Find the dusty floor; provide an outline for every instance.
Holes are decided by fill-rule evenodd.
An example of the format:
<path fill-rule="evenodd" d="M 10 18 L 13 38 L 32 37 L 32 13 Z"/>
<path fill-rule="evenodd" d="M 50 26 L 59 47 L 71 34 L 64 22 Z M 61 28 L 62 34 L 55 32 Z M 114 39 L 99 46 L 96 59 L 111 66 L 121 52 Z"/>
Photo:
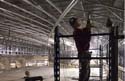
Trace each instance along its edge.
<path fill-rule="evenodd" d="M 54 75 L 53 71 L 53 67 L 43 66 L 39 68 L 34 68 L 30 69 L 32 68 L 28 69 L 24 69 L 12 71 L 10 72 L 0 73 L 0 81 L 24 81 L 23 77 L 26 76 L 24 74 L 26 70 L 29 70 L 32 77 L 33 76 L 43 76 L 44 80 L 45 81 L 54 81 L 53 73 Z M 59 81 L 79 81 L 77 80 L 78 78 L 78 68 L 64 68 L 66 69 L 62 68 L 61 71 L 61 75 L 60 73 L 61 80 Z M 91 80 L 94 81 L 96 80 Z"/>

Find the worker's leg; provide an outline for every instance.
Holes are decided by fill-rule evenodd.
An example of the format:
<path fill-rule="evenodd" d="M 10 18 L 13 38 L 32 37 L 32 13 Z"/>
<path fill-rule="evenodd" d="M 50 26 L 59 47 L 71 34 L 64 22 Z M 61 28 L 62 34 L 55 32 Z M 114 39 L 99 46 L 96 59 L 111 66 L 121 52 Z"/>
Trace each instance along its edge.
<path fill-rule="evenodd" d="M 79 81 L 88 81 L 89 80 L 90 72 L 90 59 L 79 59 Z M 85 54 L 79 54 L 79 57 L 86 57 L 90 58 L 92 56 L 88 53 L 83 53 Z"/>

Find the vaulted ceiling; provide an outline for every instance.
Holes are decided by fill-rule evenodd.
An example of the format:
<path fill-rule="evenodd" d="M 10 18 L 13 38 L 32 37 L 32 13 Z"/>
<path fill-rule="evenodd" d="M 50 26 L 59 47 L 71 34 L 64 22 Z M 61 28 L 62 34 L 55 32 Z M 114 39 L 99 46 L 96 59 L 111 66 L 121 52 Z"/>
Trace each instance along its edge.
<path fill-rule="evenodd" d="M 0 35 L 3 36 L 7 36 L 19 38 L 31 41 L 42 44 L 46 44 L 48 39 L 48 37 L 52 37 L 54 28 L 58 25 L 60 28 L 60 32 L 64 34 L 72 34 L 72 29 L 69 24 L 68 22 L 69 18 L 73 16 L 81 18 L 83 20 L 87 20 L 87 16 L 89 12 L 90 16 L 90 18 L 92 22 L 95 27 L 92 30 L 93 33 L 98 32 L 107 32 L 108 30 L 105 25 L 106 25 L 107 18 L 109 18 L 113 21 L 114 25 L 118 25 L 119 27 L 119 32 L 122 33 L 123 33 L 124 13 L 124 0 L 0 0 Z"/>

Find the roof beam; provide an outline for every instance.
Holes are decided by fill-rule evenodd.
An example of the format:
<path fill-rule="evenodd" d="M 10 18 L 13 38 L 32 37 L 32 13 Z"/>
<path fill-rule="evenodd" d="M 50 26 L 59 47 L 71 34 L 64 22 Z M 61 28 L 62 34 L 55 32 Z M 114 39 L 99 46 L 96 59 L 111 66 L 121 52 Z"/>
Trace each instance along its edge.
<path fill-rule="evenodd" d="M 53 7 L 61 14 L 62 12 L 59 8 L 54 5 L 50 0 L 45 0 Z"/>
<path fill-rule="evenodd" d="M 16 22 L 9 20 L 5 20 L 8 22 L 13 23 L 11 24 L 16 24 L 21 26 L 21 28 L 24 27 L 24 28 L 32 30 L 42 34 L 49 34 L 40 30 L 42 29 L 34 28 L 33 28 L 29 26 L 22 24 L 18 23 L 20 22 Z"/>
<path fill-rule="evenodd" d="M 42 27 L 40 27 L 28 22 L 20 20 L 15 18 L 2 13 L 0 13 L 0 15 L 4 16 L 11 19 L 16 20 L 20 22 L 22 22 L 28 24 L 32 26 L 33 29 L 36 29 L 34 28 L 33 27 L 37 27 L 42 29 Z M 29 28 L 32 28 L 30 26 L 26 26 Z M 45 31 L 42 32 L 47 33 Z M 50 32 L 47 30 L 46 30 L 46 31 Z"/>
<path fill-rule="evenodd" d="M 43 33 L 37 30 L 30 28 L 31 29 L 24 28 L 27 26 L 21 26 L 23 25 L 19 26 L 9 23 L 0 22 L 0 25 L 1 23 L 3 27 L 4 25 L 7 26 L 11 26 L 9 28 L 13 29 L 17 29 L 22 31 L 22 30 L 26 32 L 32 33 L 36 33 L 34 34 L 39 33 L 45 35 Z M 19 30 L 19 32 L 20 32 L 20 31 Z"/>
<path fill-rule="evenodd" d="M 45 0 L 53 7 L 61 14 L 64 13 L 57 7 L 56 6 L 56 5 L 49 0 Z M 60 27 L 65 31 L 68 35 L 68 31 L 63 27 Z M 65 25 L 66 27 L 66 23 L 63 21 L 62 21 Z M 60 23 L 59 26 L 61 26 Z M 57 20 L 57 19 L 56 18 L 56 20 Z"/>
<path fill-rule="evenodd" d="M 22 33 L 24 31 L 20 30 L 19 28 L 18 31 L 20 31 L 20 32 L 17 32 L 17 29 L 15 29 L 13 28 L 13 30 L 11 30 L 12 32 L 17 34 L 17 37 L 21 37 L 21 38 L 30 39 L 30 41 L 34 41 L 35 40 L 35 43 L 36 41 L 39 41 L 39 43 L 42 43 L 43 41 L 41 41 L 34 38 L 33 37 L 29 37 L 29 35 L 26 35 L 26 34 L 24 35 L 25 32 L 24 33 Z M 2 29 L 7 30 L 7 29 L 9 30 L 8 28 L 10 28 L 10 26 L 5 24 L 5 25 L 0 24 L 0 30 L 1 30 L 1 26 L 4 26 L 4 28 L 2 27 Z M 23 36 L 21 37 L 21 35 Z M 45 41 L 44 44 L 45 44 Z M 6 26 L 5 25 L 6 25 Z M 30 32 L 31 33 L 31 32 Z M 33 34 L 33 33 L 32 34 Z M 44 40 L 45 40 L 45 39 Z M 29 40 L 28 40 L 29 41 Z"/>
<path fill-rule="evenodd" d="M 125 10 L 123 9 L 122 9 L 111 6 L 103 4 L 98 4 L 98 5 L 109 8 L 115 10 L 123 12 Z"/>
<path fill-rule="evenodd" d="M 43 9 L 40 5 L 36 6 L 29 1 L 27 0 L 22 0 L 25 2 L 28 4 L 29 4 L 38 10 L 44 13 L 51 18 L 56 21 L 57 19 L 49 13 Z"/>
<path fill-rule="evenodd" d="M 79 0 L 72 0 L 71 2 L 63 12 L 58 19 L 53 27 L 53 28 L 50 33 L 49 36 L 50 37 L 57 25 L 58 26 L 60 22 L 61 20 L 62 22 L 62 20 L 72 8 L 76 5 Z"/>
<path fill-rule="evenodd" d="M 109 12 L 113 14 L 111 15 L 113 15 L 119 19 L 120 21 L 124 21 L 123 20 L 121 17 L 111 10 L 109 6 L 102 5 L 104 4 L 99 0 L 98 1 L 100 6 L 101 5 Z"/>
<path fill-rule="evenodd" d="M 27 0 L 22 0 L 24 1 L 28 4 L 32 5 L 34 7 L 40 11 L 44 13 L 54 20 L 56 23 L 57 19 L 58 18 L 56 18 L 52 15 L 43 9 L 40 5 L 36 6 L 29 1 Z M 67 32 L 62 26 L 61 28 L 67 33 Z M 58 9 L 60 13 L 61 12 L 62 14 L 62 11 Z M 56 6 L 55 7 L 53 3 L 54 9 Z M 59 25 L 61 26 L 60 23 Z M 57 9 L 57 8 L 56 7 L 56 9 Z M 54 25 L 53 24 L 53 26 L 54 26 Z"/>
<path fill-rule="evenodd" d="M 48 26 L 37 21 L 27 17 L 14 12 L 1 8 L 0 9 L 1 10 L 8 13 L 7 14 L 11 13 L 9 14 L 15 14 L 13 15 L 18 16 L 24 19 L 27 19 L 33 22 L 40 24 L 42 26 L 49 28 Z M 45 30 L 47 29 L 40 27 L 44 30 Z"/>
<path fill-rule="evenodd" d="M 17 32 L 26 33 L 27 32 L 32 33 L 34 31 L 29 30 L 31 31 L 27 31 L 26 29 L 19 26 L 14 25 L 10 23 L 6 23 L 0 22 L 0 26 L 4 26 L 9 28 L 9 30 L 16 30 Z"/>
<path fill-rule="evenodd" d="M 124 21 L 123 18 L 122 18 L 118 15 L 116 15 L 118 14 L 114 12 L 110 9 L 111 8 L 105 7 L 107 10 L 108 11 L 111 13 L 121 21 Z"/>
<path fill-rule="evenodd" d="M 107 7 L 111 9 L 117 10 L 123 12 L 124 10 L 125 9 L 121 9 L 114 6 L 111 6 L 104 4 L 102 2 L 100 3 L 93 3 L 96 4 L 99 6 Z M 88 2 L 94 4 L 90 1 L 91 0 L 87 1 L 85 2 Z M 100 1 L 99 0 L 99 2 L 100 2 Z"/>
<path fill-rule="evenodd" d="M 45 19 L 31 12 L 24 9 L 20 7 L 15 5 L 15 4 L 10 3 L 6 1 L 1 1 L 4 3 L 18 9 L 29 14 L 34 16 L 42 20 L 43 21 L 44 21 L 52 25 L 52 23 Z"/>

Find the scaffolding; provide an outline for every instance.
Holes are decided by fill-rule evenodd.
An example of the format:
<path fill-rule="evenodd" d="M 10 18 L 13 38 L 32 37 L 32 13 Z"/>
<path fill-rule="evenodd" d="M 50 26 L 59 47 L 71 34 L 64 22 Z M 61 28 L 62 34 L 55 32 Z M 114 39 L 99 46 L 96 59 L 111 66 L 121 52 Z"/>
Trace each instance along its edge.
<path fill-rule="evenodd" d="M 124 35 L 118 35 L 118 27 L 113 27 L 110 29 L 110 33 L 105 33 L 95 34 L 91 34 L 91 36 L 109 36 L 109 55 L 108 57 L 104 57 L 101 55 L 100 55 L 101 57 L 93 57 L 87 58 L 83 57 L 85 58 L 75 57 L 60 57 L 60 38 L 65 37 L 65 38 L 72 37 L 74 36 L 72 35 L 61 35 L 59 32 L 58 27 L 58 25 L 55 29 L 54 48 L 55 53 L 54 58 L 54 75 L 55 81 L 60 81 L 60 60 L 65 60 L 63 59 L 67 60 L 76 59 L 76 60 L 81 59 L 99 59 L 100 61 L 101 66 L 100 64 L 100 70 L 101 70 L 102 70 L 102 60 L 104 60 L 108 59 L 109 61 L 109 73 L 108 77 L 109 75 L 108 79 L 107 77 L 108 81 L 118 81 L 118 39 L 123 39 L 124 37 Z M 102 79 L 102 74 L 104 74 L 100 71 L 100 81 L 104 81 Z M 102 50 L 101 46 L 100 49 L 101 50 Z"/>

